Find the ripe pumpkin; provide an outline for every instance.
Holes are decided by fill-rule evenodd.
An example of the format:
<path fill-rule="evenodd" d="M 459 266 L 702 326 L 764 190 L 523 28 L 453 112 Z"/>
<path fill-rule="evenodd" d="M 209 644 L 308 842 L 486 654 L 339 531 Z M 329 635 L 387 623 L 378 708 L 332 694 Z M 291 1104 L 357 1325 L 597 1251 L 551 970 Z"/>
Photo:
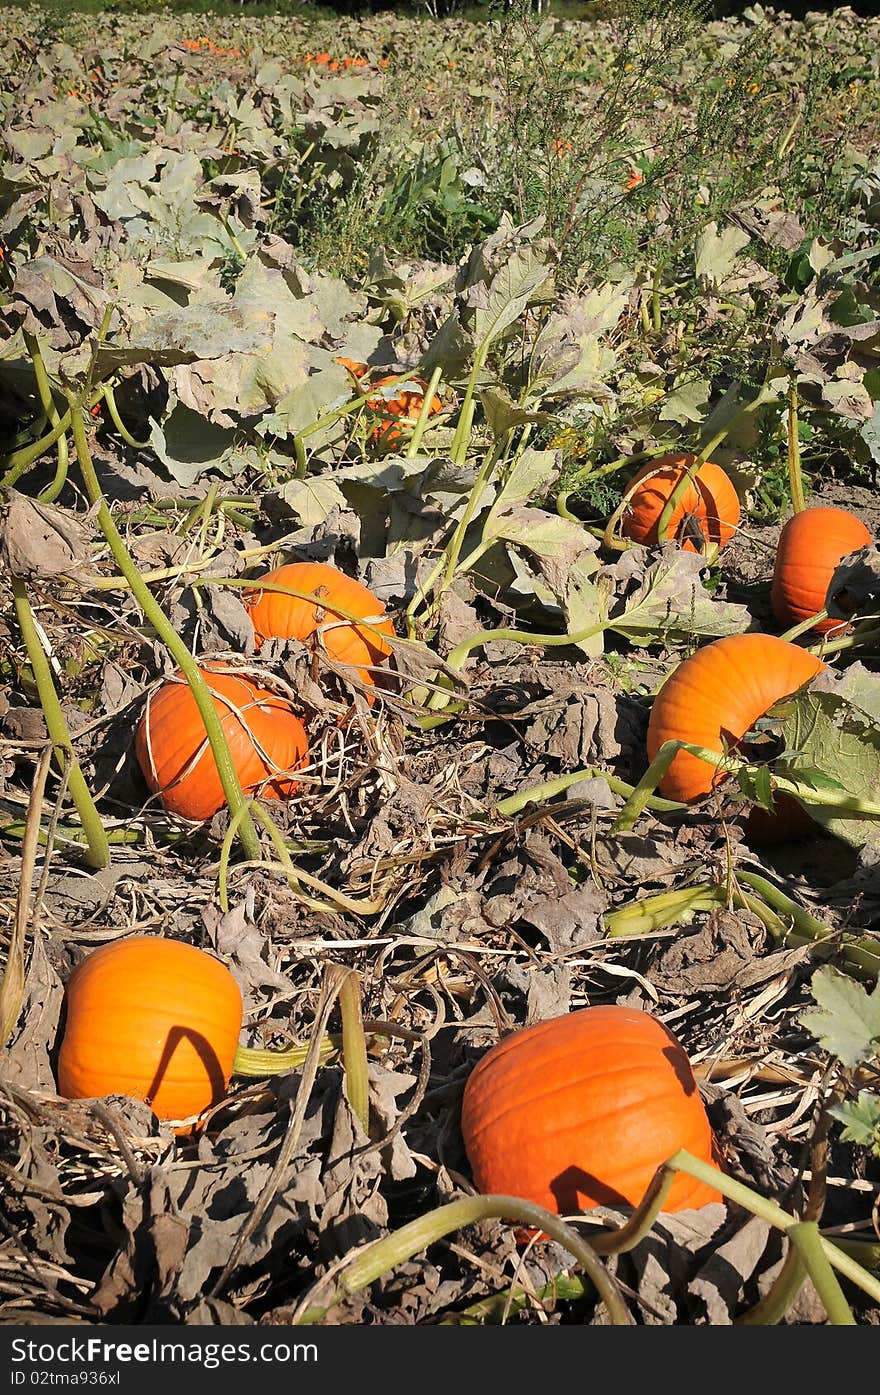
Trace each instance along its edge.
<path fill-rule="evenodd" d="M 751 633 L 724 637 L 704 647 L 678 665 L 662 685 L 654 701 L 647 730 L 647 755 L 651 762 L 667 740 L 682 740 L 722 753 L 725 739 L 731 749 L 775 703 L 797 690 L 827 666 L 807 651 L 777 637 Z M 708 793 L 718 778 L 715 767 L 686 752 L 679 752 L 658 787 L 663 796 L 688 803 Z"/>
<path fill-rule="evenodd" d="M 794 514 L 782 528 L 777 547 L 771 591 L 771 602 L 774 615 L 778 622 L 787 627 L 805 620 L 825 608 L 828 589 L 832 576 L 843 557 L 872 543 L 872 535 L 864 523 L 847 510 L 829 506 L 816 506 Z M 812 625 L 812 630 L 822 633 L 841 628 L 843 622 L 829 618 Z"/>
<path fill-rule="evenodd" d="M 315 597 L 310 601 L 278 591 L 259 590 L 249 595 L 245 602 L 254 627 L 257 647 L 268 637 L 290 638 L 321 645 L 328 656 L 337 663 L 354 666 L 365 684 L 373 682 L 368 666 L 380 666 L 392 651 L 381 635 L 394 636 L 392 620 L 384 616 L 384 606 L 369 589 L 329 564 L 302 562 L 282 566 L 257 579 L 288 586 L 297 591 Z M 350 622 L 349 615 L 377 622 L 369 628 Z"/>
<path fill-rule="evenodd" d="M 66 1021 L 58 1058 L 58 1092 L 66 1098 L 96 1098 L 118 1093 L 147 1101 L 159 1119 L 182 1119 L 197 1114 L 224 1098 L 228 1088 L 243 1018 L 242 995 L 228 968 L 203 950 L 182 942 L 150 936 L 124 938 L 101 946 L 78 965 L 65 986 Z"/>
<path fill-rule="evenodd" d="M 515 1032 L 493 1047 L 478 1063 L 466 1082 L 461 1113 L 462 1138 L 478 1191 L 522 1197 L 561 1215 L 598 1206 L 638 1205 L 658 1166 L 682 1147 L 710 1164 L 720 1161 L 713 1135 L 685 1050 L 664 1025 L 648 1013 L 626 1006 L 599 1006 L 580 1010 Z M 698 1207 L 721 1198 L 714 1189 L 680 1172 L 664 1204 L 667 1212 Z"/>
<path fill-rule="evenodd" d="M 197 704 L 182 674 L 177 672 L 149 698 L 136 733 L 135 752 L 151 793 L 158 793 L 166 810 L 194 822 L 209 819 L 225 804 L 224 792 Z M 289 774 L 303 764 L 308 752 L 308 740 L 302 723 L 286 699 L 229 670 L 201 670 L 211 692 L 244 794 L 287 799 L 297 788 Z"/>
<path fill-rule="evenodd" d="M 700 552 L 704 541 L 722 547 L 734 534 L 741 516 L 739 498 L 733 485 L 723 468 L 707 460 L 701 466 L 675 506 L 663 541 L 677 540 L 684 550 Z M 638 471 L 631 482 L 634 487 L 622 517 L 621 530 L 626 537 L 643 544 L 658 543 L 658 527 L 663 509 L 686 469 L 697 459 L 692 452 L 674 452 L 649 462 Z"/>
<path fill-rule="evenodd" d="M 388 450 L 396 449 L 403 440 L 402 426 L 410 430 L 414 427 L 422 409 L 428 385 L 423 378 L 415 376 L 400 383 L 400 389 L 390 398 L 374 390 L 393 383 L 400 375 L 390 375 L 380 379 L 373 385 L 374 393 L 368 399 L 368 407 L 382 418 L 372 430 L 369 439 L 372 444 Z M 442 402 L 436 394 L 431 397 L 429 416 L 441 412 Z M 419 390 L 413 390 L 408 383 L 416 383 Z"/>

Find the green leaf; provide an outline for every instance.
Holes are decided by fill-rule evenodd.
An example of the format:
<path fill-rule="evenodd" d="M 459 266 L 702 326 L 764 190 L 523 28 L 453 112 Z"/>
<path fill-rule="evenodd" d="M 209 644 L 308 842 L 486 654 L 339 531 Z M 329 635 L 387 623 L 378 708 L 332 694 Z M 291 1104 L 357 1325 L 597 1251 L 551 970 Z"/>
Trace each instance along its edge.
<path fill-rule="evenodd" d="M 836 685 L 831 692 L 812 687 L 787 700 L 780 719 L 786 750 L 775 765 L 778 773 L 809 788 L 845 790 L 854 801 L 876 806 L 880 789 L 880 725 L 874 715 L 880 705 L 880 677 L 864 670 Z M 837 837 L 856 847 L 880 841 L 880 818 L 856 810 L 842 810 L 810 804 L 810 816 Z"/>
<path fill-rule="evenodd" d="M 815 973 L 811 981 L 811 992 L 819 1007 L 807 1009 L 800 1016 L 800 1023 L 816 1037 L 821 1046 L 846 1066 L 853 1067 L 876 1058 L 880 1037 L 880 982 L 869 992 L 852 978 L 826 965 Z"/>
<path fill-rule="evenodd" d="M 828 1113 L 845 1126 L 841 1133 L 841 1140 L 854 1143 L 870 1148 L 876 1156 L 880 1157 L 880 1097 L 864 1090 L 859 1092 L 857 1102 L 849 1101 L 829 1107 Z"/>

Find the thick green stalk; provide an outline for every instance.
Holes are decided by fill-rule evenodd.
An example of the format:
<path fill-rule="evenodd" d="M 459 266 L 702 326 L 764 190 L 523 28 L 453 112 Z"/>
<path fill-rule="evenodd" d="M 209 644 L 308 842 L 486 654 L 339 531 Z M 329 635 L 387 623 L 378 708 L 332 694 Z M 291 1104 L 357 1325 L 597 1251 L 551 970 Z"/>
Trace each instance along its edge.
<path fill-rule="evenodd" d="M 564 793 L 572 786 L 585 780 L 599 777 L 604 779 L 614 793 L 629 797 L 633 792 L 633 786 L 599 768 L 590 767 L 552 779 L 520 791 L 500 801 L 496 807 L 498 813 L 506 817 L 514 816 L 530 804 L 539 804 L 555 798 Z M 675 801 L 654 797 L 649 800 L 649 807 L 662 812 L 675 812 L 689 807 Z"/>
<path fill-rule="evenodd" d="M 543 647 L 567 647 L 581 643 L 603 632 L 608 626 L 603 621 L 573 632 L 555 633 L 534 633 L 505 628 L 482 631 L 461 641 L 449 654 L 447 664 L 451 670 L 460 671 L 469 654 L 475 649 L 491 642 L 504 642 L 539 645 Z M 440 711 L 448 707 L 452 699 L 452 681 L 447 674 L 441 674 L 438 681 L 446 691 L 434 691 L 426 704 L 431 711 Z"/>
<path fill-rule="evenodd" d="M 113 388 L 108 381 L 104 386 L 104 396 L 111 419 L 118 433 L 127 444 L 134 449 L 148 449 L 150 441 L 139 441 L 132 436 L 123 423 L 115 399 Z"/>
<path fill-rule="evenodd" d="M 813 1221 L 800 1221 L 790 1226 L 787 1233 L 791 1243 L 798 1252 L 801 1263 L 811 1279 L 832 1325 L 857 1325 L 856 1320 L 841 1288 L 822 1240 L 817 1223 Z"/>
<path fill-rule="evenodd" d="M 55 428 L 61 420 L 54 398 L 39 339 L 36 335 L 23 331 L 24 341 L 32 360 L 40 401 L 48 424 Z M 61 492 L 66 481 L 69 463 L 67 436 L 65 432 L 57 438 L 58 462 L 54 479 L 39 496 L 42 502 L 49 503 L 54 501 Z"/>
<path fill-rule="evenodd" d="M 789 385 L 787 419 L 787 454 L 789 482 L 792 504 L 795 513 L 802 511 L 806 508 L 803 485 L 798 427 L 798 392 L 796 380 L 792 380 Z"/>
<path fill-rule="evenodd" d="M 80 818 L 87 846 L 84 856 L 87 864 L 97 869 L 110 865 L 110 850 L 102 820 L 96 809 L 75 754 L 66 721 L 55 689 L 49 664 L 38 635 L 24 581 L 14 576 L 11 583 L 16 615 L 28 655 L 50 738 L 54 744 L 58 766 L 63 772 L 69 759 L 68 787 Z"/>
<path fill-rule="evenodd" d="M 102 493 L 89 450 L 81 408 L 72 393 L 68 392 L 73 436 L 79 463 L 90 502 L 96 507 L 98 523 L 109 545 L 119 570 L 129 583 L 133 595 L 161 641 L 168 649 L 187 681 L 202 719 L 224 793 L 232 817 L 240 816 L 239 837 L 245 858 L 259 862 L 261 855 L 260 840 L 247 807 L 214 700 L 196 661 L 145 584 L 117 529 Z"/>
<path fill-rule="evenodd" d="M 448 1203 L 405 1225 L 398 1230 L 353 1252 L 349 1262 L 341 1273 L 337 1272 L 331 1296 L 319 1306 L 304 1306 L 324 1286 L 320 1279 L 307 1296 L 294 1318 L 294 1325 L 320 1322 L 339 1301 L 362 1290 L 379 1278 L 453 1232 L 487 1219 L 500 1218 L 541 1230 L 569 1251 L 585 1271 L 604 1304 L 613 1325 L 632 1325 L 632 1320 L 615 1283 L 593 1249 L 579 1234 L 556 1215 L 539 1206 L 515 1197 L 490 1195 L 471 1197 Z"/>
<path fill-rule="evenodd" d="M 755 777 L 759 774 L 759 768 L 737 758 L 687 742 L 670 740 L 664 743 L 640 780 L 612 826 L 612 833 L 629 832 L 646 806 L 647 800 L 665 776 L 678 753 L 683 751 L 700 759 L 729 775 L 741 771 Z M 775 792 L 793 796 L 805 805 L 835 810 L 842 816 L 869 818 L 880 818 L 880 803 L 862 799 L 843 790 L 807 787 L 781 776 L 773 776 Z"/>
<path fill-rule="evenodd" d="M 405 458 L 413 458 L 417 453 L 431 413 L 431 404 L 439 384 L 442 373 L 442 366 L 437 366 L 432 372 L 413 431 L 404 453 Z"/>

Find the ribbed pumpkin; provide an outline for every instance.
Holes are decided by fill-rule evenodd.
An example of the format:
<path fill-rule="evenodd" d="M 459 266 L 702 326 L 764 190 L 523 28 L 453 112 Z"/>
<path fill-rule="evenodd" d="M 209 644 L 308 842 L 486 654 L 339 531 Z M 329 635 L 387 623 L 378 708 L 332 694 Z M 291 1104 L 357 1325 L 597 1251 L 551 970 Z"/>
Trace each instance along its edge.
<path fill-rule="evenodd" d="M 384 606 L 368 588 L 329 564 L 303 562 L 285 565 L 267 573 L 255 582 L 266 581 L 290 587 L 302 595 L 289 595 L 279 591 L 258 590 L 246 600 L 258 647 L 268 637 L 291 638 L 318 645 L 337 663 L 354 666 L 363 680 L 368 683 L 373 679 L 367 666 L 380 666 L 392 651 L 382 637 L 383 633 L 393 637 L 395 632 L 391 620 L 384 616 Z M 357 626 L 347 616 L 377 621 L 374 627 Z M 314 599 L 302 599 L 303 594 Z"/>
<path fill-rule="evenodd" d="M 481 1058 L 466 1082 L 461 1115 L 462 1137 L 478 1192 L 519 1196 L 562 1215 L 597 1206 L 638 1205 L 658 1166 L 682 1147 L 709 1164 L 719 1161 L 712 1132 L 685 1050 L 667 1028 L 650 1014 L 624 1005 L 586 1008 L 512 1033 Z M 667 1212 L 696 1207 L 721 1198 L 714 1188 L 678 1173 L 665 1203 Z"/>
<path fill-rule="evenodd" d="M 705 461 L 675 506 L 663 541 L 677 540 L 684 550 L 700 552 L 702 541 L 722 546 L 732 537 L 740 521 L 740 505 L 736 490 L 724 470 L 712 461 Z M 630 481 L 634 488 L 622 515 L 621 530 L 626 537 L 641 544 L 658 543 L 658 527 L 663 509 L 685 471 L 697 459 L 693 453 L 676 451 L 645 464 Z"/>
<path fill-rule="evenodd" d="M 229 970 L 211 955 L 191 945 L 158 937 L 128 937 L 101 946 L 78 965 L 65 986 L 66 1022 L 58 1058 L 58 1093 L 68 1098 L 91 1098 L 119 1094 L 147 1100 L 159 1119 L 186 1119 L 223 1099 L 228 1089 L 243 1016 L 241 993 Z"/>
<path fill-rule="evenodd" d="M 794 514 L 782 528 L 777 547 L 771 591 L 771 602 L 774 616 L 781 625 L 788 627 L 801 622 L 825 608 L 828 587 L 833 574 L 843 557 L 872 543 L 872 535 L 864 523 L 846 509 L 828 506 L 816 506 Z M 842 628 L 844 622 L 830 618 L 816 623 L 811 629 L 820 633 Z"/>
<path fill-rule="evenodd" d="M 724 637 L 706 646 L 681 663 L 667 678 L 654 700 L 647 731 L 647 753 L 650 762 L 667 740 L 682 740 L 721 753 L 726 739 L 728 749 L 738 742 L 775 703 L 797 690 L 826 667 L 821 661 L 807 651 L 777 637 L 751 633 Z M 708 793 L 718 777 L 714 767 L 687 752 L 679 752 L 658 787 L 667 798 L 688 802 Z"/>
<path fill-rule="evenodd" d="M 382 418 L 371 431 L 369 439 L 373 445 L 389 450 L 398 448 L 404 438 L 400 426 L 412 430 L 421 412 L 428 386 L 427 382 L 420 377 L 414 376 L 401 381 L 398 390 L 388 397 L 374 390 L 394 383 L 400 375 L 389 375 L 378 380 L 372 387 L 372 394 L 368 399 L 368 407 Z M 441 411 L 442 403 L 438 395 L 433 395 L 429 407 L 429 416 Z M 416 389 L 409 387 L 410 383 L 416 383 Z"/>
<path fill-rule="evenodd" d="M 151 792 L 160 794 L 165 809 L 186 819 L 200 822 L 213 816 L 225 803 L 224 792 L 195 698 L 180 672 L 165 682 L 149 699 L 136 733 L 135 748 L 137 759 Z M 308 751 L 308 741 L 302 722 L 285 699 L 237 673 L 202 669 L 203 676 L 212 694 L 243 792 L 271 798 L 290 798 L 297 785 L 289 773 L 302 765 Z"/>

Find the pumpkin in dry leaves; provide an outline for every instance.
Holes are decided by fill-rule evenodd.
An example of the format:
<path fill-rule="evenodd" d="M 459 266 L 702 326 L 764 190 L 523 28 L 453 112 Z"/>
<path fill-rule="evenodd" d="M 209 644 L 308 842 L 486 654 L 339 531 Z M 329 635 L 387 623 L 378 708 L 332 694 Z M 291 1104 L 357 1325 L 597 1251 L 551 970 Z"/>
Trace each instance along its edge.
<path fill-rule="evenodd" d="M 112 941 L 89 954 L 74 970 L 65 987 L 66 1020 L 58 1057 L 57 1080 L 59 1093 L 66 1098 L 97 1098 L 118 1094 L 146 1100 L 159 1119 L 186 1119 L 223 1100 L 228 1088 L 243 1018 L 242 994 L 228 969 L 208 953 L 184 942 L 149 936 L 135 936 Z"/>
<path fill-rule="evenodd" d="M 701 552 L 707 543 L 722 547 L 733 536 L 740 521 L 741 511 L 738 495 L 729 477 L 721 467 L 710 461 L 703 462 L 674 506 L 664 538 L 660 541 L 658 533 L 661 514 L 672 493 L 696 458 L 692 452 L 674 452 L 649 462 L 636 472 L 630 485 L 631 493 L 622 515 L 621 532 L 632 541 L 647 545 L 674 540 L 686 551 Z"/>
<path fill-rule="evenodd" d="M 135 736 L 136 757 L 151 792 L 159 795 L 166 810 L 188 820 L 201 822 L 212 817 L 227 801 L 197 703 L 182 673 L 176 673 L 149 697 Z M 202 670 L 202 676 L 209 687 L 243 793 L 271 798 L 289 798 L 297 788 L 291 773 L 302 766 L 309 750 L 305 728 L 288 701 L 245 676 L 228 670 Z"/>
<path fill-rule="evenodd" d="M 367 405 L 380 419 L 370 432 L 369 439 L 372 445 L 387 450 L 396 449 L 404 439 L 403 427 L 408 434 L 414 428 L 422 409 L 429 384 L 422 377 L 414 376 L 400 382 L 389 396 L 375 390 L 395 384 L 400 375 L 390 375 L 380 379 L 374 384 Z M 428 409 L 429 416 L 439 413 L 442 409 L 441 398 L 433 394 Z"/>
<path fill-rule="evenodd" d="M 771 590 L 771 604 L 776 621 L 787 627 L 798 624 L 825 609 L 828 589 L 834 572 L 844 557 L 872 543 L 872 535 L 864 523 L 846 509 L 828 506 L 816 506 L 795 513 L 782 528 L 777 546 Z M 845 622 L 830 617 L 814 623 L 811 630 L 822 633 L 841 628 Z"/>
<path fill-rule="evenodd" d="M 667 740 L 681 740 L 719 753 L 734 747 L 779 700 L 794 693 L 826 667 L 823 662 L 807 651 L 779 637 L 750 633 L 725 637 L 708 644 L 678 665 L 666 679 L 653 702 L 647 733 L 647 755 L 651 762 Z M 687 752 L 679 752 L 657 787 L 664 796 L 687 804 L 710 792 L 719 777 L 715 767 Z"/>
<path fill-rule="evenodd" d="M 392 651 L 383 636 L 395 634 L 392 622 L 385 614 L 384 605 L 366 586 L 327 563 L 299 562 L 278 567 L 254 581 L 255 588 L 265 581 L 290 588 L 291 593 L 275 590 L 256 590 L 244 601 L 254 627 L 257 648 L 269 637 L 290 638 L 321 647 L 335 663 L 353 666 L 361 680 L 370 685 L 373 680 L 369 668 L 382 665 Z M 370 621 L 370 625 L 356 624 L 357 620 Z"/>
<path fill-rule="evenodd" d="M 478 1192 L 521 1197 L 562 1215 L 598 1206 L 635 1206 L 640 1202 L 658 1167 L 681 1147 L 716 1167 L 721 1160 L 687 1055 L 679 1042 L 660 1021 L 644 1011 L 624 1006 L 596 1006 L 554 1018 L 512 1033 L 483 1056 L 467 1080 L 462 1103 L 461 1126 L 466 1153 Z M 663 1205 L 668 1212 L 696 1207 L 721 1199 L 715 1188 L 679 1172 Z"/>

